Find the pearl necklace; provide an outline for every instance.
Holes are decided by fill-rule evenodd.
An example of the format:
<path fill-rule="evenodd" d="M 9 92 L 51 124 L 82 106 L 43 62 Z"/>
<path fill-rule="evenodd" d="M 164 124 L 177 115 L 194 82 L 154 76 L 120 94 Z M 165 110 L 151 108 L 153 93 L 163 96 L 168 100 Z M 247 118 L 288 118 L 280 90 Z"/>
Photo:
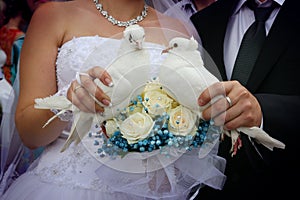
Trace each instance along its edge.
<path fill-rule="evenodd" d="M 99 3 L 99 0 L 93 0 L 98 11 L 110 22 L 114 25 L 116 25 L 120 27 L 126 27 L 130 25 L 136 24 L 141 21 L 147 16 L 148 11 L 148 7 L 145 3 L 144 8 L 140 15 L 133 19 L 126 21 L 122 21 L 116 20 L 113 16 L 109 15 L 107 11 L 103 10 L 103 7 L 101 3 Z"/>

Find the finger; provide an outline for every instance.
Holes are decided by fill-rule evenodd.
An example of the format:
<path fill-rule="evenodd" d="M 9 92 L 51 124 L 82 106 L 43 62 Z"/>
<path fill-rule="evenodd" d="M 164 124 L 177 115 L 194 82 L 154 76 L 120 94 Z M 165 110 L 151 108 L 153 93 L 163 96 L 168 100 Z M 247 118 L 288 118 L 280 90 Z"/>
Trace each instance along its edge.
<path fill-rule="evenodd" d="M 111 106 L 111 102 L 109 96 L 106 95 L 100 87 L 98 87 L 90 76 L 81 76 L 81 84 L 87 91 L 89 95 L 93 95 L 91 96 L 96 98 L 91 98 L 98 104 L 101 106 L 105 105 L 106 106 Z"/>
<path fill-rule="evenodd" d="M 101 82 L 107 86 L 112 87 L 113 85 L 112 79 L 110 75 L 109 75 L 107 71 L 100 67 L 93 67 L 95 68 L 91 68 L 88 72 L 89 75 L 94 79 L 98 78 Z"/>
<path fill-rule="evenodd" d="M 222 82 L 218 82 L 216 83 L 215 83 L 210 86 L 201 93 L 198 99 L 198 102 L 200 106 L 203 106 L 210 102 L 214 97 L 221 95 L 225 96 L 226 94 L 225 88 L 224 87 L 224 83 Z"/>
<path fill-rule="evenodd" d="M 232 130 L 236 128 L 237 128 L 236 124 L 233 124 L 232 121 L 241 116 L 242 110 L 241 110 L 236 106 L 232 107 L 229 108 L 229 109 L 222 113 L 221 113 L 213 118 L 214 122 L 217 126 L 223 126 L 224 124 L 224 128 L 227 130 Z"/>
<path fill-rule="evenodd" d="M 202 113 L 203 118 L 207 120 L 212 119 L 224 112 L 229 108 L 228 102 L 227 101 L 225 97 L 222 97 L 217 100 L 208 107 Z"/>
<path fill-rule="evenodd" d="M 240 83 L 237 81 L 226 81 L 224 82 L 219 82 L 215 83 L 210 86 L 205 90 L 201 93 L 198 99 L 198 102 L 200 106 L 203 106 L 208 103 L 213 99 L 217 97 L 218 96 L 228 96 L 233 89 L 239 87 L 237 88 L 242 88 Z M 230 95 L 230 97 L 234 97 L 236 95 Z"/>
<path fill-rule="evenodd" d="M 104 112 L 104 108 L 97 104 L 96 105 L 94 99 L 90 96 L 87 90 L 81 86 L 82 87 L 75 87 L 79 89 L 75 90 L 72 96 L 72 103 L 83 112 L 89 112 L 93 113 L 97 112 L 100 113 Z"/>

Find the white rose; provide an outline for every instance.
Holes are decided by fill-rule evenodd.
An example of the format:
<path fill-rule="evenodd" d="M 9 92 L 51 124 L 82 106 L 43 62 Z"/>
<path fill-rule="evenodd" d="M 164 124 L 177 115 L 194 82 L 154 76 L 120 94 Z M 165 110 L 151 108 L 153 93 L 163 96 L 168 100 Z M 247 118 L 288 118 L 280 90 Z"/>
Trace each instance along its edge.
<path fill-rule="evenodd" d="M 154 123 L 151 117 L 145 113 L 140 113 L 138 112 L 131 115 L 123 121 L 120 127 L 121 134 L 123 135 L 123 138 L 127 139 L 128 143 L 128 144 L 132 144 L 144 139 L 147 138 L 154 125 Z"/>
<path fill-rule="evenodd" d="M 113 135 L 118 129 L 118 125 L 115 120 L 107 120 L 105 124 L 105 126 L 106 134 L 109 138 L 113 136 Z"/>
<path fill-rule="evenodd" d="M 169 108 L 170 110 L 172 105 L 173 100 L 169 97 L 160 89 L 156 90 L 153 90 L 145 92 L 144 96 L 144 100 L 143 103 L 148 112 L 149 115 L 153 117 L 158 116 L 156 115 L 161 115 L 164 113 L 168 112 Z"/>
<path fill-rule="evenodd" d="M 184 107 L 181 105 L 178 106 L 170 111 L 169 116 L 170 114 L 169 122 L 168 127 L 169 125 L 169 131 L 173 133 L 175 135 L 185 136 L 188 135 L 194 135 L 196 132 L 196 125 L 197 115 L 191 112 L 188 108 Z"/>
<path fill-rule="evenodd" d="M 150 81 L 145 85 L 144 92 L 152 91 L 157 90 L 155 91 L 161 90 L 162 92 L 162 86 L 159 81 L 159 78 L 156 78 Z"/>

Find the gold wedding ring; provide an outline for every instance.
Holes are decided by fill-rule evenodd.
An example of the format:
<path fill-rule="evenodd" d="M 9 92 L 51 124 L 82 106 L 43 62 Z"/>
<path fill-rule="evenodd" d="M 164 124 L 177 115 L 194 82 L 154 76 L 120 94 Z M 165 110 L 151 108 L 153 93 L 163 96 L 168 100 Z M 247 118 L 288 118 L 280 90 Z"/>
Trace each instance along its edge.
<path fill-rule="evenodd" d="M 83 88 L 81 87 L 83 86 L 79 85 L 75 87 L 73 91 L 75 94 L 76 92 L 76 90 L 80 89 L 78 88 Z"/>
<path fill-rule="evenodd" d="M 230 98 L 231 97 L 226 96 L 225 98 L 229 105 L 230 108 L 232 106 L 232 102 Z"/>

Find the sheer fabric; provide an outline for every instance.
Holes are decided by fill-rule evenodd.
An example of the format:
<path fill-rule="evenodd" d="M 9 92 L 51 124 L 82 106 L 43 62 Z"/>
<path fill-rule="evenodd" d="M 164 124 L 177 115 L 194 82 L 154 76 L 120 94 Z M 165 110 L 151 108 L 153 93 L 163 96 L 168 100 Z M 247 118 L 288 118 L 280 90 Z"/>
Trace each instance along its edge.
<path fill-rule="evenodd" d="M 34 200 L 41 199 L 79 199 L 117 199 L 184 199 L 188 197 L 189 193 L 193 187 L 207 185 L 214 188 L 221 189 L 225 181 L 225 177 L 223 173 L 225 168 L 225 160 L 217 156 L 218 140 L 214 140 L 213 144 L 202 157 L 199 157 L 199 150 L 195 150 L 181 157 L 177 160 L 159 170 L 142 173 L 135 173 L 123 171 L 112 166 L 119 166 L 131 168 L 136 167 L 135 163 L 129 163 L 130 159 L 114 161 L 107 157 L 102 160 L 97 153 L 97 147 L 95 147 L 93 138 L 87 137 L 82 138 L 82 142 L 77 145 L 72 145 L 62 153 L 60 151 L 66 138 L 64 132 L 58 140 L 47 146 L 40 157 L 31 166 L 28 171 L 19 177 L 8 189 L 1 199 L 17 200 L 26 199 Z M 58 89 L 63 90 L 75 77 L 76 72 L 81 71 L 85 71 L 91 66 L 85 65 L 86 60 L 96 48 L 102 52 L 101 57 L 97 61 L 99 66 L 108 66 L 116 58 L 118 50 L 120 46 L 120 40 L 96 36 L 76 37 L 64 44 L 59 50 L 56 64 Z M 150 59 L 152 64 L 156 65 L 162 61 L 161 50 L 166 47 L 150 43 L 146 43 L 146 47 L 149 48 Z M 148 165 L 142 165 L 147 168 L 152 161 L 151 156 L 144 160 Z M 105 160 L 113 164 L 109 166 Z M 104 48 L 98 48 L 103 45 Z"/>
<path fill-rule="evenodd" d="M 201 45 L 201 41 L 199 36 L 193 25 L 190 20 L 190 15 L 181 8 L 181 3 L 177 0 L 164 1 L 158 0 L 148 0 L 148 3 L 153 6 L 156 10 L 166 15 L 177 19 L 183 23 L 186 29 L 192 37 L 193 36 Z M 162 20 L 161 22 L 162 26 L 164 23 Z"/>

